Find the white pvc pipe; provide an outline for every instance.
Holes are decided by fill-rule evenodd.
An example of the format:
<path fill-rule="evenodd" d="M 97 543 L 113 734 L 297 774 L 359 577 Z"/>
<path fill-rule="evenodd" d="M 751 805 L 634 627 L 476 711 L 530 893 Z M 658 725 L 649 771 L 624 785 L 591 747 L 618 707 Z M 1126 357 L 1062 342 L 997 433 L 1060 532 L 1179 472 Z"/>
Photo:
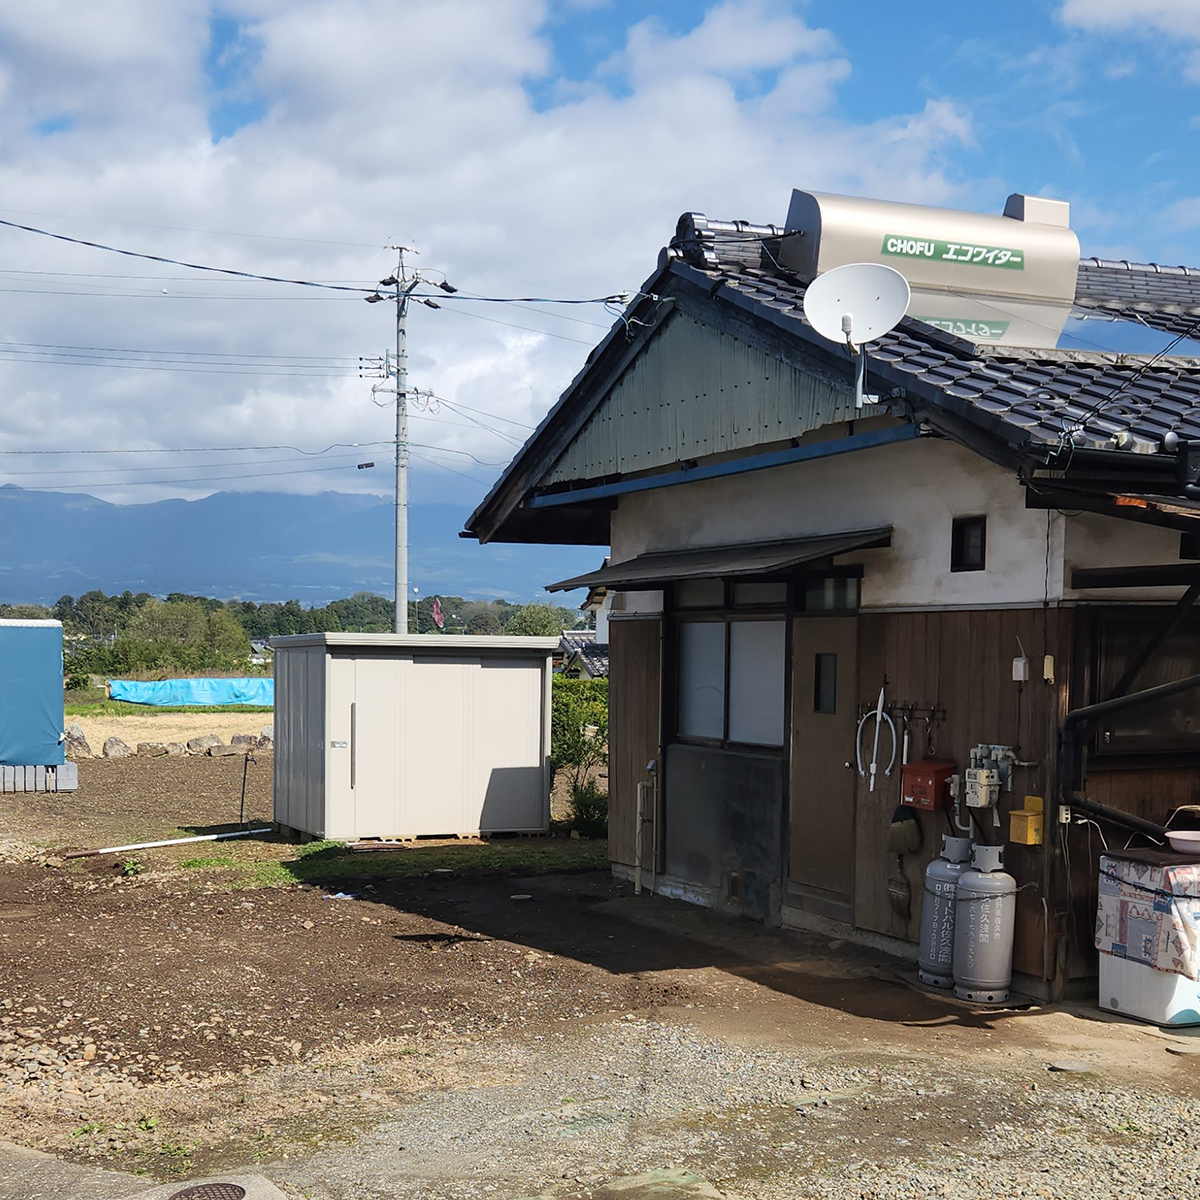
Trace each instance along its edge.
<path fill-rule="evenodd" d="M 640 781 L 636 786 L 635 829 L 635 845 L 634 849 L 635 865 L 635 882 L 634 891 L 635 895 L 640 895 L 642 890 L 643 831 L 644 813 L 644 801 L 646 782 Z"/>
<path fill-rule="evenodd" d="M 176 839 L 171 839 L 102 848 L 94 850 L 68 853 L 61 857 L 68 858 L 75 858 L 161 847 L 207 841 L 214 841 L 272 832 L 272 826 L 253 829 L 239 830 L 207 835 L 200 835 Z"/>

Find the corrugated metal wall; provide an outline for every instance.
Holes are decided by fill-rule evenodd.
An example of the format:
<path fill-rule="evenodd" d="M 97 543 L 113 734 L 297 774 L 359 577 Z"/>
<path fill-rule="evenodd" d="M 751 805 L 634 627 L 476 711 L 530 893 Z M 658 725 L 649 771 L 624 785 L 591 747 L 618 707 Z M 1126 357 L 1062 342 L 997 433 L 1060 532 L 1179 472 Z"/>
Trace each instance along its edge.
<path fill-rule="evenodd" d="M 274 821 L 291 828 L 324 833 L 325 774 L 324 763 L 325 729 L 325 652 L 320 646 L 275 653 L 274 672 L 276 685 L 274 779 Z"/>
<path fill-rule="evenodd" d="M 821 425 L 855 418 L 853 397 L 755 347 L 684 314 L 674 313 L 642 354 L 633 362 L 557 463 L 541 480 L 545 484 L 622 474 L 668 465 L 683 459 L 748 448 L 797 437 Z"/>

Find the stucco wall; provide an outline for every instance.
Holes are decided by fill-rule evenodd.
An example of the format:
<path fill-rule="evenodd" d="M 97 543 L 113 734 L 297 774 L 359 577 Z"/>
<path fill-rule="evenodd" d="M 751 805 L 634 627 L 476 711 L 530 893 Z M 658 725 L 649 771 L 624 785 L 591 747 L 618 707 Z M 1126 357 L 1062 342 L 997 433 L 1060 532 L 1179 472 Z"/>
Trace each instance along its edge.
<path fill-rule="evenodd" d="M 622 496 L 612 520 L 612 562 L 619 562 L 645 552 L 811 535 L 887 525 L 893 525 L 893 546 L 847 557 L 866 566 L 861 600 L 864 608 L 1021 605 L 1110 596 L 1123 600 L 1175 597 L 1179 589 L 1111 593 L 1067 591 L 1070 569 L 1079 566 L 1107 566 L 1178 561 L 1178 533 L 1089 514 L 1071 515 L 1025 508 L 1025 493 L 1014 474 L 949 441 L 927 437 L 912 442 L 740 475 Z M 952 518 L 987 514 L 987 570 L 951 573 L 949 567 Z"/>

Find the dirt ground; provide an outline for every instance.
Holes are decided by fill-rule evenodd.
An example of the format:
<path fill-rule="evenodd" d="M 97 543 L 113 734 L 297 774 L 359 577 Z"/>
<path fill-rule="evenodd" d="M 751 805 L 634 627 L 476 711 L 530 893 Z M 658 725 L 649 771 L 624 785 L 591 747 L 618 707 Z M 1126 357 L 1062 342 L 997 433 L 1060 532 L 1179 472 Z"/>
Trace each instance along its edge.
<path fill-rule="evenodd" d="M 631 890 L 604 871 L 492 869 L 401 876 L 393 866 L 300 884 L 245 874 L 247 861 L 286 865 L 302 853 L 295 845 L 231 842 L 140 853 L 137 873 L 125 874 L 122 858 L 0 863 L 0 1137 L 71 1159 L 173 1180 L 251 1164 L 293 1196 L 324 1200 L 567 1197 L 920 1197 L 1193 1195 L 1200 1159 L 1200 1056 L 1175 1053 L 1200 1043 L 1079 1007 L 987 1011 L 909 987 L 908 964 L 814 936 L 767 930 Z M 192 758 L 83 763 L 76 796 L 0 798 L 0 836 L 47 850 L 236 821 L 243 760 Z M 270 764 L 269 757 L 249 770 L 248 816 L 269 814 Z M 560 839 L 549 848 L 562 868 L 580 845 Z M 407 863 L 446 861 L 430 846 L 411 851 Z M 542 852 L 538 839 L 512 840 L 521 853 Z"/>
<path fill-rule="evenodd" d="M 272 727 L 272 714 L 268 712 L 253 713 L 193 713 L 68 717 L 67 722 L 79 723 L 94 754 L 99 755 L 107 737 L 118 736 L 133 748 L 140 741 L 185 742 L 191 738 L 213 733 L 227 743 L 236 733 L 260 735 L 263 729 Z"/>

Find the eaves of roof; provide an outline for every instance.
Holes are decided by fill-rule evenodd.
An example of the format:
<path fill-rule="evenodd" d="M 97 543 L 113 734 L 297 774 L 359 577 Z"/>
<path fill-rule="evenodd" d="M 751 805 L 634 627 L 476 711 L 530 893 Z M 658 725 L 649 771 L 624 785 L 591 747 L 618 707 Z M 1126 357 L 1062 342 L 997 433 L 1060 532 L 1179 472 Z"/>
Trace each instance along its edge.
<path fill-rule="evenodd" d="M 587 356 L 585 363 L 466 522 L 462 537 L 476 537 L 482 542 L 487 542 L 545 470 L 559 456 L 591 412 L 587 397 L 596 397 L 597 378 L 615 377 L 646 343 L 657 329 L 658 294 L 673 265 L 663 257 L 657 270 L 643 284 L 634 303 Z"/>

